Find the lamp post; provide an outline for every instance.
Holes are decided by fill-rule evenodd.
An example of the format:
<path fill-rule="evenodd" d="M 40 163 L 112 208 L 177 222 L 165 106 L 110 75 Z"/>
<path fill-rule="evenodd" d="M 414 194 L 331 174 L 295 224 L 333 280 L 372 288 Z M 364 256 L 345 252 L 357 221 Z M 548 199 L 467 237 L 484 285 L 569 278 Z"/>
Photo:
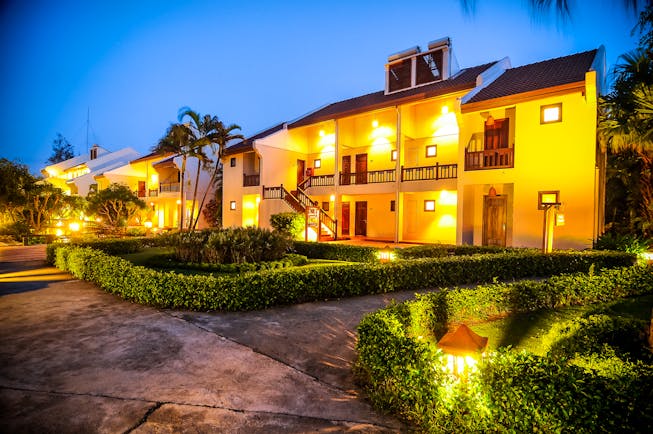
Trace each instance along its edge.
<path fill-rule="evenodd" d="M 556 219 L 554 218 L 552 210 L 559 209 L 561 204 L 559 200 L 559 191 L 538 191 L 538 209 L 544 210 L 543 230 L 542 251 L 549 254 L 552 250 L 553 244 L 553 235 Z"/>
<path fill-rule="evenodd" d="M 447 363 L 446 368 L 448 372 L 459 377 L 463 376 L 472 368 L 476 365 L 478 356 L 483 354 L 488 344 L 488 338 L 477 334 L 464 324 L 461 324 L 455 331 L 446 333 L 437 344 L 437 347 L 443 351 L 447 357 Z"/>

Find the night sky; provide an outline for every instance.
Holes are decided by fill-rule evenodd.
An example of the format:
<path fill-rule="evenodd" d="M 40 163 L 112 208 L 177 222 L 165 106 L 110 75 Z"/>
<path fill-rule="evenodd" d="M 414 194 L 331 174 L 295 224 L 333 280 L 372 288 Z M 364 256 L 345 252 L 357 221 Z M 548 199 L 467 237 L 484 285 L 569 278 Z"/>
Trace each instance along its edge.
<path fill-rule="evenodd" d="M 571 22 L 561 23 L 553 16 L 533 19 L 525 1 L 478 0 L 474 15 L 465 15 L 459 0 L 401 1 L 212 1 L 190 0 L 172 2 L 160 0 L 115 1 L 4 1 L 0 1 L 1 113 L 0 157 L 21 161 L 36 173 L 52 153 L 52 140 L 61 132 L 74 146 L 76 154 L 86 153 L 87 141 L 114 150 L 129 146 L 144 154 L 161 138 L 181 107 L 188 106 L 202 114 L 217 115 L 224 123 L 238 123 L 248 136 L 282 121 L 289 121 L 326 104 L 384 89 L 384 65 L 389 55 L 449 35 L 460 68 L 472 66 L 508 57 L 515 66 L 606 46 L 608 67 L 614 65 L 619 55 L 636 47 L 638 37 L 630 35 L 638 16 L 624 9 L 622 0 L 575 1 Z"/>

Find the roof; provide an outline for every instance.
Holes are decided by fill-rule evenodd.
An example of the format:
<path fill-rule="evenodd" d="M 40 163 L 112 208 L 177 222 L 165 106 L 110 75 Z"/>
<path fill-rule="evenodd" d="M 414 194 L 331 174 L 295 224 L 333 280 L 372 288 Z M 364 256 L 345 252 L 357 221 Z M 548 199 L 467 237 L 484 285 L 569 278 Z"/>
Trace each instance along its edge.
<path fill-rule="evenodd" d="M 478 76 L 497 62 L 492 62 L 486 64 L 461 70 L 451 78 L 431 84 L 389 94 L 380 91 L 330 104 L 289 124 L 287 128 L 295 128 L 331 119 L 343 117 L 366 111 L 387 107 L 410 101 L 429 98 L 475 87 Z"/>
<path fill-rule="evenodd" d="M 268 136 L 284 128 L 285 123 L 281 123 L 260 132 L 253 136 L 249 137 L 242 141 L 228 147 L 224 151 L 223 156 L 230 155 L 246 152 L 253 150 L 253 145 L 254 141 Z"/>
<path fill-rule="evenodd" d="M 465 355 L 485 350 L 488 343 L 488 338 L 477 334 L 464 324 L 462 324 L 453 332 L 449 332 L 443 336 L 437 344 L 437 347 L 450 354 L 459 355 Z"/>
<path fill-rule="evenodd" d="M 598 50 L 593 50 L 508 69 L 494 81 L 469 100 L 464 105 L 538 90 L 584 81 L 586 72 L 591 69 Z"/>
<path fill-rule="evenodd" d="M 128 163 L 133 164 L 157 158 L 164 158 L 172 154 L 173 153 L 167 152 L 163 152 L 155 151 L 157 152 L 152 152 L 146 155 L 130 161 L 131 162 Z"/>

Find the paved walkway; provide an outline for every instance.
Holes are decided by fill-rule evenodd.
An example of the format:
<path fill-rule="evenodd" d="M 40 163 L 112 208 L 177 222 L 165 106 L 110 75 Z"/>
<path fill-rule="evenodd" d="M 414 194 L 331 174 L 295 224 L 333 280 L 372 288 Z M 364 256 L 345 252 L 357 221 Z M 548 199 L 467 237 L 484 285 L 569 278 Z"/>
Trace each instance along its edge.
<path fill-rule="evenodd" d="M 54 268 L 44 267 L 44 246 L 20 247 L 0 247 L 0 432 L 115 433 L 137 432 L 231 432 L 254 433 L 357 432 L 373 433 L 406 431 L 396 419 L 376 413 L 363 398 L 351 375 L 355 338 L 354 330 L 363 315 L 387 304 L 391 298 L 402 300 L 411 297 L 413 293 L 400 293 L 298 305 L 247 313 L 206 313 L 164 310 L 129 303 Z"/>

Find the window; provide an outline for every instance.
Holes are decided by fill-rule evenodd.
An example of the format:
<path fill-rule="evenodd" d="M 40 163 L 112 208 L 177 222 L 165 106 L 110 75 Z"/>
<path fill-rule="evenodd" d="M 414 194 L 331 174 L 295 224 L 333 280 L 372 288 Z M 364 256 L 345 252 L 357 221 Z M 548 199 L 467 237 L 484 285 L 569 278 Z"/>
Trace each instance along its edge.
<path fill-rule="evenodd" d="M 230 160 L 230 167 L 236 167 L 236 158 L 234 157 L 233 156 Z"/>
<path fill-rule="evenodd" d="M 314 168 L 321 168 L 321 159 L 315 159 L 314 162 Z"/>
<path fill-rule="evenodd" d="M 437 154 L 437 145 L 429 145 L 431 146 L 426 146 L 426 157 L 435 157 Z"/>
<path fill-rule="evenodd" d="M 509 148 L 509 118 L 499 119 L 493 119 L 490 115 L 485 124 L 485 147 L 484 145 L 485 150 L 502 149 Z"/>
<path fill-rule="evenodd" d="M 390 203 L 390 210 L 391 212 L 395 212 L 396 208 L 396 204 L 395 200 L 391 200 Z"/>
<path fill-rule="evenodd" d="M 397 159 L 397 150 L 393 150 L 392 149 L 391 154 L 390 160 L 392 161 L 396 161 Z"/>
<path fill-rule="evenodd" d="M 323 203 L 322 201 L 322 208 L 323 210 L 328 212 L 329 210 L 329 203 L 328 201 L 324 201 Z"/>
<path fill-rule="evenodd" d="M 435 210 L 435 200 L 425 200 L 424 203 L 424 211 L 427 212 L 434 212 Z"/>
<path fill-rule="evenodd" d="M 230 210 L 236 210 L 236 201 L 230 201 Z"/>
<path fill-rule="evenodd" d="M 558 104 L 545 105 L 540 107 L 540 123 L 543 124 L 553 123 L 557 122 L 561 122 L 562 118 L 562 103 L 556 103 Z"/>

